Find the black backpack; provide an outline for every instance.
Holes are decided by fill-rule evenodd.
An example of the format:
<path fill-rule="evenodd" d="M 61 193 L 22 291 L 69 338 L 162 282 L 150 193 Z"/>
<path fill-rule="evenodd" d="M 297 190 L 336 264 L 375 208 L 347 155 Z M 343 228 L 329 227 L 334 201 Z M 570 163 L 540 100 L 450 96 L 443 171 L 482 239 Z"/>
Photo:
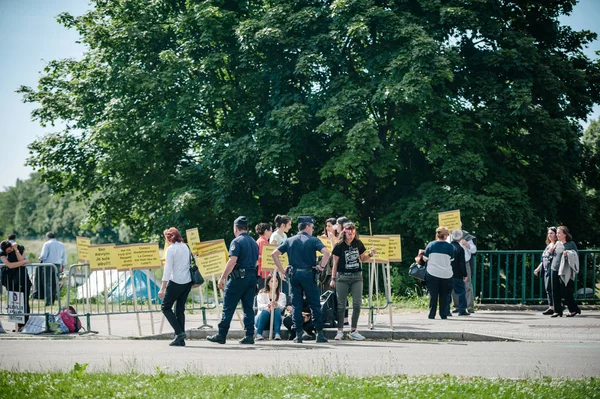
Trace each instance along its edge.
<path fill-rule="evenodd" d="M 326 328 L 335 328 L 337 325 L 337 296 L 333 290 L 328 290 L 322 294 L 320 298 L 321 308 L 324 326 Z"/>

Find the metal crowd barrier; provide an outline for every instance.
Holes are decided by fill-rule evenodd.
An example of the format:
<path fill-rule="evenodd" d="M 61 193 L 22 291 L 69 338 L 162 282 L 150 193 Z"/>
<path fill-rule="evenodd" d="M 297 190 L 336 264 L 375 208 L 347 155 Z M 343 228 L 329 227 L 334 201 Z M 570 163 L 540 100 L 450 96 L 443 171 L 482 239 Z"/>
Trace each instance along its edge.
<path fill-rule="evenodd" d="M 540 264 L 542 251 L 478 251 L 473 257 L 473 268 L 472 281 L 474 293 L 482 303 L 509 303 L 532 304 L 546 301 L 543 278 L 534 275 L 534 269 Z M 574 295 L 576 301 L 590 303 L 600 303 L 600 292 L 597 287 L 600 287 L 600 250 L 580 250 L 579 255 L 580 267 L 574 283 Z"/>
<path fill-rule="evenodd" d="M 59 271 L 55 264 L 45 263 L 32 263 L 20 267 L 6 270 L 2 264 L 3 273 L 7 273 L 6 277 L 2 276 L 2 281 L 8 285 L 0 287 L 0 316 L 8 316 L 10 322 L 24 325 L 30 316 L 44 316 L 47 322 L 50 315 L 58 315 L 61 309 L 60 281 Z"/>
<path fill-rule="evenodd" d="M 121 270 L 109 269 L 91 270 L 89 264 L 76 264 L 70 266 L 68 270 L 68 284 L 66 306 L 73 306 L 76 310 L 78 316 L 85 318 L 87 329 L 91 330 L 91 316 L 106 316 L 108 334 L 112 336 L 111 315 L 130 314 L 136 314 L 138 332 L 141 337 L 142 333 L 140 314 L 148 313 L 150 317 L 152 334 L 155 334 L 154 319 L 154 313 L 161 312 L 160 306 L 162 301 L 158 296 L 161 283 L 160 279 L 155 278 L 151 268 L 142 270 L 137 269 Z M 215 296 L 215 301 L 212 305 L 206 303 L 205 298 L 209 298 L 206 291 L 207 282 L 200 287 L 192 289 L 186 304 L 186 310 L 201 310 L 203 317 L 203 324 L 199 328 L 211 327 L 206 322 L 206 310 L 216 308 L 219 299 Z M 161 322 L 160 333 L 164 323 L 164 317 Z"/>

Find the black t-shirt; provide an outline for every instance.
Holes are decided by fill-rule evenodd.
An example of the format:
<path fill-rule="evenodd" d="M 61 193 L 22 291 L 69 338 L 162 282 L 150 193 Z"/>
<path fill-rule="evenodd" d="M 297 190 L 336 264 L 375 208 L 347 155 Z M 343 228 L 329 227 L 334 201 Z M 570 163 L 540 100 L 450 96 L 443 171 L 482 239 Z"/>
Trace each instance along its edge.
<path fill-rule="evenodd" d="M 356 272 L 358 273 L 362 271 L 361 266 L 360 255 L 366 251 L 364 244 L 359 240 L 354 240 L 349 247 L 346 242 L 338 243 L 333 249 L 332 254 L 339 257 L 337 265 L 337 272 Z"/>
<path fill-rule="evenodd" d="M 9 269 L 7 266 L 3 266 L 3 271 L 2 284 L 3 286 L 4 284 L 7 290 L 25 292 L 25 288 L 29 291 L 31 287 L 31 282 L 26 267 L 22 266 L 17 268 Z M 15 252 L 13 251 L 7 254 L 0 250 L 0 256 L 5 256 L 9 262 L 19 262 Z M 24 252 L 24 247 L 19 244 L 18 249 L 22 255 Z"/>

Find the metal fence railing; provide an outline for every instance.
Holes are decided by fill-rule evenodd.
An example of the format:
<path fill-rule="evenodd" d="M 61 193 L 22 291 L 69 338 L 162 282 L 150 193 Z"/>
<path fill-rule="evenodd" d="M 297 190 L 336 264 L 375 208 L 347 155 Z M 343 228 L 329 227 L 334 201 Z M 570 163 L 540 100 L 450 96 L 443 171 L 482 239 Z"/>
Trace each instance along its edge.
<path fill-rule="evenodd" d="M 542 251 L 525 250 L 523 251 L 478 251 L 473 257 L 473 270 L 472 281 L 474 293 L 482 303 L 509 303 L 532 304 L 546 302 L 543 279 L 534 275 L 534 270 L 541 262 Z M 574 283 L 574 292 L 576 301 L 588 303 L 600 303 L 600 250 L 581 250 L 579 253 L 580 267 Z"/>

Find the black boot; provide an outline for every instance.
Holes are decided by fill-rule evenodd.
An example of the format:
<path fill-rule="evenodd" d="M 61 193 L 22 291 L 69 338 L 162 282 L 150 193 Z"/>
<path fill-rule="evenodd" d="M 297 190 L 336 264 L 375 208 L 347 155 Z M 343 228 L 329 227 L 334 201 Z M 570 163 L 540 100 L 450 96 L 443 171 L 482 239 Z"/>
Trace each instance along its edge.
<path fill-rule="evenodd" d="M 302 335 L 303 331 L 301 330 L 297 330 L 296 332 L 296 336 L 293 341 L 295 343 L 301 343 L 303 342 Z"/>
<path fill-rule="evenodd" d="M 316 342 L 319 343 L 327 343 L 328 341 L 324 334 L 322 330 L 317 330 L 317 335 Z"/>
<path fill-rule="evenodd" d="M 217 334 L 210 336 L 207 337 L 207 340 L 211 342 L 222 344 L 225 344 L 226 342 L 226 338 L 218 333 Z"/>
<path fill-rule="evenodd" d="M 181 333 L 176 335 L 174 339 L 169 345 L 170 346 L 185 346 L 185 341 L 184 341 L 186 337 L 185 331 Z"/>

